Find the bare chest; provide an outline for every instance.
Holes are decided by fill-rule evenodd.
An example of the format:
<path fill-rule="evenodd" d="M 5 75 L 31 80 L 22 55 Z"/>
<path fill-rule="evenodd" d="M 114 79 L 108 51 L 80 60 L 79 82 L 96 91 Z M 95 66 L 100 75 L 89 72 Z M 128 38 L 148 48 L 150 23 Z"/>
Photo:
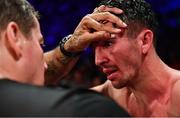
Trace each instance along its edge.
<path fill-rule="evenodd" d="M 162 116 L 164 117 L 168 117 L 171 112 L 171 106 L 172 106 L 171 102 L 172 100 L 169 93 L 166 95 L 156 99 L 150 102 L 143 102 L 143 100 L 137 100 L 135 96 L 131 93 L 133 92 L 128 92 L 127 88 L 126 90 L 125 88 L 124 90 L 112 92 L 111 97 L 121 106 L 132 116 L 136 116 L 137 117 L 139 116 L 144 117 L 154 117 L 154 116 L 158 117 Z M 142 97 L 139 98 L 143 98 L 143 95 Z"/>
<path fill-rule="evenodd" d="M 143 101 L 139 100 L 139 101 L 132 95 L 122 94 L 119 96 L 118 97 L 116 93 L 115 101 L 127 111 L 128 111 L 128 113 L 132 116 L 134 116 L 138 117 L 139 116 L 144 117 L 142 116 L 147 117 L 161 116 L 165 117 L 168 116 L 170 106 L 170 102 L 168 98 L 168 100 L 155 100 L 148 104 L 149 103 L 144 103 Z"/>

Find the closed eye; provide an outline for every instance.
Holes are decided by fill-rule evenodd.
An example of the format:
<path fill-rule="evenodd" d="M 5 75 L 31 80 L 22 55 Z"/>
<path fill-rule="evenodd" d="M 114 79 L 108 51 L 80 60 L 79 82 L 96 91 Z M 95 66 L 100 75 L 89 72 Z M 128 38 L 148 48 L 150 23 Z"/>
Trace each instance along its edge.
<path fill-rule="evenodd" d="M 114 43 L 110 40 L 106 40 L 108 41 L 104 41 L 101 45 L 104 47 L 108 47 L 112 45 Z"/>
<path fill-rule="evenodd" d="M 107 47 L 111 46 L 113 43 L 114 42 L 110 39 L 109 39 L 105 41 L 102 41 L 96 42 L 90 45 L 90 47 L 94 49 L 94 48 L 98 46 Z"/>
<path fill-rule="evenodd" d="M 39 43 L 41 47 L 45 47 L 44 40 L 44 38 L 43 37 L 39 39 Z"/>

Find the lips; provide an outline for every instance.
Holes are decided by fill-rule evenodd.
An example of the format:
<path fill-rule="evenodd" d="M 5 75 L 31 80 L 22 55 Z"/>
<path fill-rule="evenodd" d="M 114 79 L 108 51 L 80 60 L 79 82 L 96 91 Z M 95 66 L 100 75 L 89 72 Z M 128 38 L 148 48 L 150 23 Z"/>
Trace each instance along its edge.
<path fill-rule="evenodd" d="M 106 74 L 108 79 L 112 79 L 112 77 L 113 73 L 114 73 L 118 70 L 115 68 L 103 68 L 103 72 Z"/>

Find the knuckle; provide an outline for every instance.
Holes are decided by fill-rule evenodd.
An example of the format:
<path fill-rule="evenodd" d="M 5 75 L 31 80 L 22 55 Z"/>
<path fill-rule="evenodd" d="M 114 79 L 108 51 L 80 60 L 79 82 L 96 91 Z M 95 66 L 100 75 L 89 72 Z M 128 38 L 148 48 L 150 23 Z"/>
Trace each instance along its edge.
<path fill-rule="evenodd" d="M 88 14 L 82 19 L 86 20 L 90 19 L 90 14 Z"/>
<path fill-rule="evenodd" d="M 91 18 L 89 14 L 85 16 L 84 16 L 82 20 L 84 24 L 85 23 L 89 22 L 89 21 Z"/>
<path fill-rule="evenodd" d="M 105 29 L 103 24 L 99 24 L 99 29 L 101 30 Z"/>
<path fill-rule="evenodd" d="M 109 12 L 104 12 L 103 14 L 105 18 L 110 18 L 114 16 Z"/>
<path fill-rule="evenodd" d="M 112 15 L 108 12 L 104 12 L 102 13 L 106 16 Z"/>

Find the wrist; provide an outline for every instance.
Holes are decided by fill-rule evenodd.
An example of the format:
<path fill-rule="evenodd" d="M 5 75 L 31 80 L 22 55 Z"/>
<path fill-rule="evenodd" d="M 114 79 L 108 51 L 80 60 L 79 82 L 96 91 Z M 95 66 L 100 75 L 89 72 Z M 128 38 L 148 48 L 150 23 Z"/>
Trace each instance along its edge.
<path fill-rule="evenodd" d="M 66 50 L 65 47 L 65 43 L 69 40 L 71 40 L 69 39 L 73 36 L 71 35 L 69 35 L 65 37 L 59 42 L 60 52 L 61 50 L 62 54 L 68 57 L 74 57 L 79 56 L 82 52 L 83 51 L 79 52 L 71 52 Z"/>

